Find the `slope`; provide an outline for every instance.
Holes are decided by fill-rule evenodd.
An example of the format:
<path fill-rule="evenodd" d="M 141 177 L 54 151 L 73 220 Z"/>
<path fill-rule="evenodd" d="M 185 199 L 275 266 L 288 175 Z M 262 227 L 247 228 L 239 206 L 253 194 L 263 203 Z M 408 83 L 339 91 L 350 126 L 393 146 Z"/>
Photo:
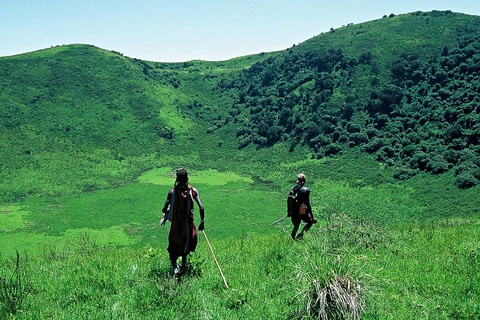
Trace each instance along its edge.
<path fill-rule="evenodd" d="M 480 183 L 480 169 L 478 142 L 480 135 L 479 119 L 480 79 L 478 72 L 480 45 L 480 18 L 448 12 L 418 13 L 395 16 L 355 26 L 351 25 L 318 36 L 281 54 L 257 63 L 222 88 L 237 97 L 230 110 L 229 118 L 235 125 L 239 149 L 252 144 L 260 148 L 268 148 L 278 143 L 287 143 L 292 151 L 300 145 L 310 148 L 313 159 L 336 155 L 351 149 L 360 149 L 386 164 L 395 168 L 394 177 L 400 179 L 407 179 L 423 171 L 437 174 L 455 170 L 457 187 L 468 188 Z"/>

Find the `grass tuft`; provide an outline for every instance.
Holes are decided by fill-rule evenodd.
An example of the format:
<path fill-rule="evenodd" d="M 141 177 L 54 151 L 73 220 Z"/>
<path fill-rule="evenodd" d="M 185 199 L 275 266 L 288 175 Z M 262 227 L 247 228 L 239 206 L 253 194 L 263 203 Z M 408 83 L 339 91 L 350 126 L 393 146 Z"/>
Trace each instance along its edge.
<path fill-rule="evenodd" d="M 318 319 L 359 319 L 364 310 L 365 302 L 361 295 L 363 290 L 358 280 L 352 279 L 345 276 L 340 276 L 333 273 L 330 279 L 325 283 L 322 281 L 313 281 L 314 290 L 310 293 L 306 311 L 310 314 L 318 315 Z"/>

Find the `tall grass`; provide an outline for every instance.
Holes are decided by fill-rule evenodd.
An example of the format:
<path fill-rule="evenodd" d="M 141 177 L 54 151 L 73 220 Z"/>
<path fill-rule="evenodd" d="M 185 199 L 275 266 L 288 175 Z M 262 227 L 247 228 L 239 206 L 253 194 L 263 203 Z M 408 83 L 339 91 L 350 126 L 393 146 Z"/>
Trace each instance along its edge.
<path fill-rule="evenodd" d="M 0 314 L 3 318 L 7 315 L 11 315 L 15 316 L 23 311 L 25 301 L 31 292 L 29 281 L 29 266 L 28 259 L 19 257 L 20 255 L 17 250 L 15 259 L 11 261 L 6 261 L 0 267 Z M 10 270 L 11 274 L 7 274 Z"/>
<path fill-rule="evenodd" d="M 209 239 L 229 285 L 227 289 L 201 233 L 197 250 L 189 259 L 189 272 L 179 281 L 172 277 L 168 255 L 164 246 L 146 247 L 142 249 L 105 247 L 97 244 L 94 239 L 84 235 L 63 248 L 49 248 L 42 256 L 29 259 L 29 273 L 23 284 L 29 290 L 16 313 L 2 305 L 2 312 L 5 318 L 37 319 L 42 318 L 67 319 L 87 318 L 146 319 L 165 319 L 185 317 L 203 319 L 418 319 L 471 319 L 479 316 L 480 232 L 478 222 L 465 220 L 447 221 L 431 226 L 421 224 L 403 228 L 387 227 L 357 221 L 346 213 L 333 215 L 323 226 L 317 225 L 308 232 L 302 241 L 292 241 L 289 236 L 290 224 L 286 221 L 270 235 L 249 234 L 233 237 Z M 4 267 L 16 265 L 14 259 L 3 267 L 1 275 L 11 274 L 11 269 Z"/>

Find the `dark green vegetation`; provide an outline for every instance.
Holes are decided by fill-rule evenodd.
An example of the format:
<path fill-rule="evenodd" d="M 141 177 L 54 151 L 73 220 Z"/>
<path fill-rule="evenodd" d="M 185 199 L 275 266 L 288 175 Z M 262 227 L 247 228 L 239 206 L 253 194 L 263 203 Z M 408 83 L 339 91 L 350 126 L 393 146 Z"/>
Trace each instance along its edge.
<path fill-rule="evenodd" d="M 321 158 L 339 153 L 346 149 L 355 147 L 374 155 L 377 160 L 395 167 L 394 177 L 405 180 L 421 171 L 442 173 L 454 168 L 458 186 L 462 188 L 472 187 L 480 182 L 479 138 L 480 134 L 480 24 L 476 20 L 466 21 L 461 17 L 450 18 L 451 13 L 440 12 L 433 14 L 420 13 L 392 18 L 396 22 L 384 21 L 347 27 L 319 37 L 317 42 L 288 50 L 282 54 L 258 62 L 228 83 L 223 83 L 224 91 L 238 93 L 230 111 L 228 120 L 241 123 L 237 132 L 240 148 L 252 143 L 263 149 L 284 140 L 293 148 L 299 144 L 306 145 L 312 150 L 312 157 Z M 392 34 L 392 39 L 385 39 L 384 29 L 378 29 L 379 24 L 387 24 L 389 32 L 394 32 L 395 24 L 401 24 L 403 33 L 410 32 L 411 39 L 405 45 Z M 380 48 L 388 50 L 389 41 L 397 44 L 395 55 L 375 51 Z M 423 34 L 427 29 L 436 34 L 441 31 L 435 42 L 427 42 L 429 35 Z M 350 43 L 345 47 L 345 32 L 350 36 Z M 366 47 L 365 39 L 377 44 Z M 447 41 L 442 48 L 442 36 Z M 445 31 L 446 20 L 449 29 Z"/>
<path fill-rule="evenodd" d="M 359 25 L 350 25 L 322 34 L 285 51 L 249 56 L 221 62 L 159 63 L 135 59 L 87 45 L 63 46 L 0 59 L 0 314 L 2 318 L 38 319 L 43 318 L 66 319 L 78 318 L 155 319 L 187 318 L 212 319 L 280 319 L 359 314 L 368 319 L 472 319 L 480 316 L 479 127 L 479 18 L 450 12 L 432 12 L 392 16 Z M 166 247 L 168 228 L 158 226 L 165 197 L 174 180 L 174 168 L 186 166 L 206 208 L 206 230 L 230 287 L 226 289 L 202 235 L 198 249 L 190 261 L 190 271 L 179 284 L 171 279 Z M 270 226 L 271 222 L 285 215 L 285 198 L 298 172 L 306 173 L 315 213 L 320 221 L 300 243 L 289 240 L 289 220 Z"/>

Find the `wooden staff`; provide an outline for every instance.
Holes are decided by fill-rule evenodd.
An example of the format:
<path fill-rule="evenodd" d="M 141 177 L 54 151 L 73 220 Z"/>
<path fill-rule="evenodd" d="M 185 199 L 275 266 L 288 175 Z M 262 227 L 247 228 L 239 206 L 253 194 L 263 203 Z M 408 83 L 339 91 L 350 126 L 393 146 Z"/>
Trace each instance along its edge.
<path fill-rule="evenodd" d="M 274 224 L 282 221 L 288 217 L 286 216 L 281 218 L 280 218 L 273 222 L 268 225 L 273 225 Z"/>
<path fill-rule="evenodd" d="M 214 252 L 211 245 L 205 232 L 205 230 L 203 230 L 203 234 L 212 253 L 212 255 L 217 266 L 219 270 L 223 280 L 226 287 L 227 289 L 228 287 L 228 285 L 224 275 L 220 266 L 217 260 Z"/>

